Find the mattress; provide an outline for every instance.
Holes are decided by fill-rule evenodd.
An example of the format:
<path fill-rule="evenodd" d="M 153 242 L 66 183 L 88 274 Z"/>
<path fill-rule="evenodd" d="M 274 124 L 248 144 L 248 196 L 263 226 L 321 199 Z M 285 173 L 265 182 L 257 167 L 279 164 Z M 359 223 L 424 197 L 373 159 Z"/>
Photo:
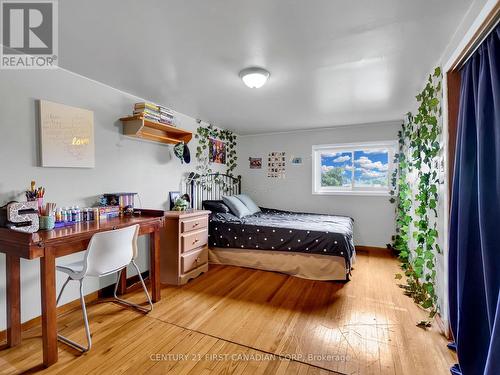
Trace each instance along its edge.
<path fill-rule="evenodd" d="M 210 218 L 209 227 L 209 245 L 212 247 L 234 249 L 244 249 L 262 251 L 278 251 L 340 257 L 345 260 L 346 269 L 350 271 L 351 259 L 354 255 L 353 232 L 353 219 L 345 216 L 340 216 L 294 212 L 263 208 L 261 212 L 241 218 L 225 213 L 213 213 Z"/>

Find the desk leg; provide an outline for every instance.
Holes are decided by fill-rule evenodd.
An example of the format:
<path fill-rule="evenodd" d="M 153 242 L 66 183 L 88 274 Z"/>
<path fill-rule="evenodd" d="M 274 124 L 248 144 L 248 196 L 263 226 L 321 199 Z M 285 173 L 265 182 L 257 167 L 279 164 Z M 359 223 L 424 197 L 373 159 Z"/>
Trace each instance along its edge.
<path fill-rule="evenodd" d="M 21 343 L 20 301 L 20 258 L 8 254 L 6 257 L 6 276 L 7 306 L 7 344 L 10 348 Z"/>
<path fill-rule="evenodd" d="M 51 249 L 47 248 L 45 250 L 45 255 L 40 260 L 41 288 L 42 325 L 43 351 L 43 364 L 47 367 L 57 362 L 58 358 L 57 335 L 57 323 L 56 300 L 55 265 L 55 257 L 54 253 Z"/>
<path fill-rule="evenodd" d="M 150 269 L 151 291 L 152 295 L 151 297 L 153 302 L 157 302 L 161 300 L 160 275 L 160 233 L 158 229 L 150 234 Z"/>
<path fill-rule="evenodd" d="M 127 288 L 127 268 L 124 268 L 120 275 L 119 283 L 118 287 L 117 292 L 118 295 L 122 295 L 126 294 Z"/>

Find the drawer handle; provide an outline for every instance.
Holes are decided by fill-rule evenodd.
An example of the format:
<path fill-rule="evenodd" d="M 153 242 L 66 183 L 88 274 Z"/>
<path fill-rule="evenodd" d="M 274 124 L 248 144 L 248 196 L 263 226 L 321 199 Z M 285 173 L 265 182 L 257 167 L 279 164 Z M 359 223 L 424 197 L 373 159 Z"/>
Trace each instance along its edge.
<path fill-rule="evenodd" d="M 192 225 L 195 227 L 199 225 L 199 222 L 196 222 Z"/>
<path fill-rule="evenodd" d="M 193 242 L 192 244 L 194 245 L 195 244 L 200 241 L 199 240 L 197 237 Z"/>
<path fill-rule="evenodd" d="M 198 256 L 195 261 L 197 264 L 200 260 L 200 259 Z"/>

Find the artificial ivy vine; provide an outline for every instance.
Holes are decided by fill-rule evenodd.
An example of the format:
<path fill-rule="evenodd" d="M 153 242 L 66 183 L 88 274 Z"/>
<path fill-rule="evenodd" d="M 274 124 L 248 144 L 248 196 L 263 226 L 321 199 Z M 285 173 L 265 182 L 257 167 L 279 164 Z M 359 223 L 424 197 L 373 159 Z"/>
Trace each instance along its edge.
<path fill-rule="evenodd" d="M 429 311 L 430 319 L 437 313 L 436 276 L 436 253 L 442 252 L 437 243 L 438 233 L 437 229 L 438 205 L 439 168 L 441 124 L 441 98 L 442 94 L 441 85 L 442 79 L 441 70 L 438 66 L 428 79 L 425 88 L 416 98 L 419 104 L 417 115 L 409 113 L 399 133 L 399 151 L 396 156 L 397 168 L 393 173 L 392 180 L 391 202 L 396 204 L 396 234 L 393 246 L 399 253 L 402 268 L 406 277 L 407 285 L 402 285 L 406 294 L 412 297 L 416 303 Z M 396 279 L 402 279 L 402 274 L 396 274 Z M 428 322 L 421 322 L 420 325 L 427 326 Z"/>
<path fill-rule="evenodd" d="M 237 166 L 236 139 L 236 135 L 230 130 L 216 128 L 211 123 L 207 126 L 198 126 L 195 137 L 198 141 L 198 145 L 196 151 L 196 156 L 197 162 L 196 171 L 197 177 L 202 177 L 211 174 L 215 174 L 215 177 L 211 180 L 218 184 L 224 190 L 228 189 L 227 183 L 225 179 L 219 177 L 218 172 L 214 172 L 212 165 L 209 159 L 209 142 L 210 138 L 218 139 L 224 142 L 226 147 L 226 174 L 234 177 L 233 172 Z M 206 179 L 202 178 L 198 180 L 204 185 Z M 198 120 L 198 124 L 202 123 Z M 211 185 L 207 184 L 207 188 Z"/>

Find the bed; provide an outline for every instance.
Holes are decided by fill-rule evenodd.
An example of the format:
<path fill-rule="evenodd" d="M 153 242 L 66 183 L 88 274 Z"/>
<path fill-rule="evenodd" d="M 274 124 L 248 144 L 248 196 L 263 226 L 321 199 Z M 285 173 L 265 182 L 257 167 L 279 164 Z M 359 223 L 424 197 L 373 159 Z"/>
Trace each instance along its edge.
<path fill-rule="evenodd" d="M 355 249 L 353 243 L 353 218 L 344 216 L 304 213 L 265 208 L 259 212 L 240 218 L 229 212 L 212 212 L 209 221 L 209 263 L 238 266 L 284 273 L 299 277 L 316 280 L 349 280 L 355 257 Z M 227 175 L 214 174 L 206 176 L 190 176 L 187 188 L 190 193 L 193 208 L 204 209 L 204 202 L 218 200 L 223 195 L 235 195 L 241 193 L 241 180 Z"/>

